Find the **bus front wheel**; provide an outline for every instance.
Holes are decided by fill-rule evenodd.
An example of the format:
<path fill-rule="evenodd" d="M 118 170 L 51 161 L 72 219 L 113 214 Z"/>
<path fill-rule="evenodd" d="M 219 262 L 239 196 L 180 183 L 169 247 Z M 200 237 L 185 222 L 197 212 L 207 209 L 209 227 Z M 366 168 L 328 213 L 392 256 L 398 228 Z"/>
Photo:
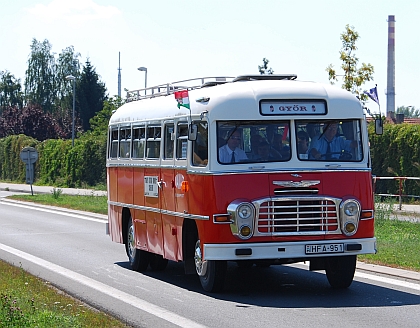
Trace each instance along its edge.
<path fill-rule="evenodd" d="M 199 275 L 200 282 L 204 290 L 208 292 L 218 292 L 223 290 L 225 277 L 227 268 L 227 261 L 217 261 L 213 260 L 203 261 L 202 254 L 200 244 L 200 240 L 197 240 L 195 248 L 195 255 L 194 257 L 197 274 Z"/>
<path fill-rule="evenodd" d="M 150 261 L 150 254 L 146 251 L 135 248 L 135 232 L 132 218 L 130 217 L 128 221 L 126 241 L 125 247 L 131 269 L 135 271 L 142 272 L 146 271 Z"/>
<path fill-rule="evenodd" d="M 326 264 L 325 269 L 328 281 L 333 288 L 348 288 L 351 284 L 353 280 L 356 267 L 356 263 L 357 257 L 355 254 L 350 256 L 345 256 L 331 257 L 326 260 Z"/>

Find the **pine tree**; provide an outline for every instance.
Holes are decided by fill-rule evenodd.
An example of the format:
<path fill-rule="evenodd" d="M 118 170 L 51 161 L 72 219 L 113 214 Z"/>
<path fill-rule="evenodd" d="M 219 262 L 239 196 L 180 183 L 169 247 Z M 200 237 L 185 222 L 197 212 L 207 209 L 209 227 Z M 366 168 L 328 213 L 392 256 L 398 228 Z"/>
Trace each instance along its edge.
<path fill-rule="evenodd" d="M 94 67 L 93 67 L 90 62 L 88 58 L 85 64 L 79 81 L 77 82 L 76 93 L 78 101 L 78 105 L 76 108 L 82 121 L 83 130 L 86 131 L 89 129 L 89 120 L 102 110 L 104 101 L 107 99 L 106 91 L 107 91 L 104 83 L 100 81 L 99 76 L 96 72 Z"/>

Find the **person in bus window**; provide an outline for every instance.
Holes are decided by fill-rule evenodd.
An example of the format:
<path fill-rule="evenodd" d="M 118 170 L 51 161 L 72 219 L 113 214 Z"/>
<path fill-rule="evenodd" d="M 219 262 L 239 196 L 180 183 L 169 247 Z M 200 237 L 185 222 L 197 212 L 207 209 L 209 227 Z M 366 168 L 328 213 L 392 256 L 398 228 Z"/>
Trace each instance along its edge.
<path fill-rule="evenodd" d="M 338 122 L 327 123 L 324 127 L 323 132 L 319 137 L 312 149 L 310 149 L 310 159 L 325 159 L 327 160 L 332 159 L 339 159 L 344 151 L 348 152 L 357 145 L 355 141 L 345 140 L 339 136 L 337 136 L 338 126 Z"/>
<path fill-rule="evenodd" d="M 285 158 L 289 158 L 290 154 L 290 147 L 288 146 L 283 144 L 283 136 L 280 134 L 278 134 L 277 133 L 273 135 L 272 142 L 271 154 L 278 159 Z"/>
<path fill-rule="evenodd" d="M 302 130 L 300 130 L 297 134 L 298 142 L 297 147 L 298 145 L 298 153 L 300 158 L 305 158 L 305 156 L 301 156 L 303 155 L 306 155 L 306 160 L 308 158 L 307 155 L 307 154 L 309 146 L 309 137 L 308 133 Z"/>
<path fill-rule="evenodd" d="M 222 163 L 234 163 L 242 161 L 249 160 L 244 150 L 239 147 L 241 143 L 241 132 L 236 129 L 228 134 L 228 138 L 226 144 L 219 148 L 219 161 Z"/>
<path fill-rule="evenodd" d="M 248 156 L 251 160 L 258 159 L 259 157 L 258 150 L 259 144 L 263 141 L 263 137 L 259 134 L 252 134 L 250 138 L 251 152 Z"/>
<path fill-rule="evenodd" d="M 314 148 L 315 145 L 320 135 L 319 128 L 319 124 L 315 123 L 308 123 L 306 126 L 306 131 L 310 137 L 309 148 L 310 149 Z"/>
<path fill-rule="evenodd" d="M 274 156 L 271 151 L 271 148 L 268 142 L 267 141 L 263 141 L 259 144 L 258 149 L 258 154 L 259 156 L 257 160 L 260 161 L 264 162 L 269 161 L 274 161 L 278 159 L 278 157 Z"/>

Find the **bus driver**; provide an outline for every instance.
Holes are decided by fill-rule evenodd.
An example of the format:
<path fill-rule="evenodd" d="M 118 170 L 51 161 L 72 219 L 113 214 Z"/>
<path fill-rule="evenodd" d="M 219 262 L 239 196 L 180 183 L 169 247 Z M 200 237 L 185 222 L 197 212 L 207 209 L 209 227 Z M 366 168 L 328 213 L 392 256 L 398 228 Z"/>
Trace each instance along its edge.
<path fill-rule="evenodd" d="M 235 129 L 228 134 L 228 138 L 227 143 L 223 146 L 219 148 L 219 161 L 222 163 L 232 163 L 239 162 L 244 160 L 248 160 L 246 153 L 239 147 L 241 140 L 241 132 Z"/>
<path fill-rule="evenodd" d="M 355 148 L 357 145 L 356 141 L 345 140 L 337 135 L 338 127 L 338 122 L 332 122 L 325 125 L 324 128 L 323 133 L 319 136 L 310 152 L 311 158 L 318 159 L 339 159 L 343 151 L 350 152 L 351 148 Z"/>

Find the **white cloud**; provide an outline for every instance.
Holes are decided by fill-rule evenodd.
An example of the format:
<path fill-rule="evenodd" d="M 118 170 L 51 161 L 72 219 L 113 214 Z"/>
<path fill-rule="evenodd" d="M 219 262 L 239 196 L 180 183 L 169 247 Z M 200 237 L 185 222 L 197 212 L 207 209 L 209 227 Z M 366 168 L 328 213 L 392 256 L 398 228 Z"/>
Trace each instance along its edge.
<path fill-rule="evenodd" d="M 82 22 L 105 19 L 109 19 L 113 17 L 121 14 L 118 8 L 111 6 L 102 6 L 91 0 L 52 0 L 48 5 L 40 4 L 36 4 L 34 7 L 26 8 L 27 12 L 34 18 L 43 20 L 44 21 L 57 21 L 78 22 Z"/>

